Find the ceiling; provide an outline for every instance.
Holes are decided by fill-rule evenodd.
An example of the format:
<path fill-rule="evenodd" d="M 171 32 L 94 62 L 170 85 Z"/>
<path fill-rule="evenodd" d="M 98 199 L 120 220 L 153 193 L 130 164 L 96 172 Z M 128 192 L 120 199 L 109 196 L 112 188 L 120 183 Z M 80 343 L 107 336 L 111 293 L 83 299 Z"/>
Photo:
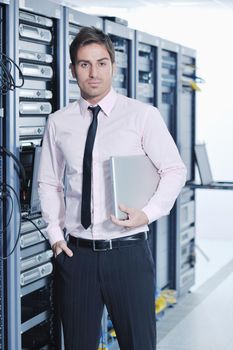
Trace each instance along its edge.
<path fill-rule="evenodd" d="M 166 7 L 175 7 L 173 8 L 182 7 L 201 7 L 229 9 L 233 9 L 233 0 L 52 0 L 55 2 L 59 3 L 63 5 L 72 7 L 76 9 L 92 7 L 97 8 L 117 8 L 132 9 L 138 7 L 145 7 L 153 5 L 153 6 Z"/>

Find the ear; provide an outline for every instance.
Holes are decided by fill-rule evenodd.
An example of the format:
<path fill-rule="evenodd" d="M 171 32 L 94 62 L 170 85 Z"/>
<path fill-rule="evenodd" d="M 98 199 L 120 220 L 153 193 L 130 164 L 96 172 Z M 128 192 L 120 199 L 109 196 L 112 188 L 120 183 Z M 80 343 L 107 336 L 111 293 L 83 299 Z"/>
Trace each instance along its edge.
<path fill-rule="evenodd" d="M 76 74 L 75 67 L 71 62 L 69 66 L 69 67 L 71 71 L 73 79 L 74 78 L 76 78 Z"/>

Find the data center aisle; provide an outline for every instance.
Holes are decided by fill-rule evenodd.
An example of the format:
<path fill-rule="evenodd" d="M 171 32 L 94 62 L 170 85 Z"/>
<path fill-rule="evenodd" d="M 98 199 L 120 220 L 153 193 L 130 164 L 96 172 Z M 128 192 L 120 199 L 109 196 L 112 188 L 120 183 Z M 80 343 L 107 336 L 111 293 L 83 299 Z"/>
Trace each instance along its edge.
<path fill-rule="evenodd" d="M 233 259 L 230 260 L 230 255 L 228 255 L 228 263 L 223 258 L 224 265 L 213 274 L 213 265 L 210 264 L 211 277 L 207 281 L 197 288 L 193 288 L 192 293 L 188 294 L 180 300 L 174 309 L 168 310 L 163 318 L 158 323 L 158 350 L 233 350 L 233 334 L 232 330 L 233 320 L 233 300 L 232 296 L 233 284 Z M 229 246 L 233 246 L 233 241 L 226 242 L 221 245 Z M 213 254 L 213 248 L 209 255 Z M 224 248 L 223 251 L 228 252 Z"/>

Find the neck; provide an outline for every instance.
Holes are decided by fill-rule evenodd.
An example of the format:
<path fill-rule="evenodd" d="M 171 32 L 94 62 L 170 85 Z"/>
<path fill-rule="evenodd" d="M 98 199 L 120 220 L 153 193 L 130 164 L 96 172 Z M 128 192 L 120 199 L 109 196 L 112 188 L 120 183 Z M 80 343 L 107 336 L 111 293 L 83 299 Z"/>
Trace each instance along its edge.
<path fill-rule="evenodd" d="M 86 100 L 89 104 L 93 105 L 97 105 L 110 91 L 111 90 L 110 88 L 107 92 L 100 96 L 93 96 L 93 97 L 85 95 L 85 94 L 81 92 L 81 94 L 82 98 Z"/>

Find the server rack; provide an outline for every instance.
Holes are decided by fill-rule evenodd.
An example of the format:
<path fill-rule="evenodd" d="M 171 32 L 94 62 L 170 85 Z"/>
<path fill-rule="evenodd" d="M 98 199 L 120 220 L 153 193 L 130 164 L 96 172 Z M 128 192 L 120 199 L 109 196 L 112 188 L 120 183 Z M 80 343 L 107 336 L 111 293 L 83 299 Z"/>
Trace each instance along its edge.
<path fill-rule="evenodd" d="M 4 333 L 4 343 L 3 348 L 8 348 L 9 311 L 8 305 L 10 300 L 9 295 L 12 295 L 12 308 L 14 308 L 14 315 L 16 322 L 19 320 L 19 311 L 16 304 L 14 302 L 13 295 L 15 291 L 9 289 L 8 282 L 11 275 L 9 271 L 13 271 L 18 266 L 15 266 L 15 258 L 16 253 L 10 255 L 8 259 L 5 262 L 4 273 L 5 271 L 4 286 L 4 316 L 3 321 L 5 326 Z M 13 153 L 15 154 L 13 146 L 15 140 L 14 133 L 14 128 L 13 117 L 14 113 L 15 91 L 9 91 L 4 97 L 4 116 L 3 120 L 4 132 L 4 146 Z M 5 23 L 4 27 L 6 36 L 5 44 L 5 53 L 14 61 L 15 46 L 14 48 L 14 28 L 13 28 L 15 9 L 12 1 L 0 1 L 8 5 L 4 6 L 5 16 Z M 10 253 L 14 246 L 17 227 L 18 211 L 19 211 L 16 197 L 12 190 L 9 190 L 12 197 L 12 203 L 11 203 L 13 210 L 9 224 L 4 232 L 4 254 L 6 255 Z M 4 161 L 4 182 L 15 190 L 16 194 L 18 191 L 18 178 L 14 168 L 14 164 L 8 156 Z M 7 212 L 11 211 L 11 209 L 8 211 L 9 202 L 5 211 L 5 216 L 4 220 L 6 220 Z M 11 73 L 14 77 L 15 72 L 15 67 L 11 69 Z M 12 333 L 16 330 L 17 326 L 13 325 Z M 15 232 L 15 236 L 12 235 L 11 232 Z"/>
<path fill-rule="evenodd" d="M 159 92 L 158 101 L 158 107 L 171 134 L 176 142 L 177 114 L 177 102 L 178 62 L 179 46 L 175 43 L 162 39 L 160 42 L 158 65 L 158 88 Z M 173 246 L 172 237 L 175 233 L 174 224 L 174 219 L 172 213 L 168 216 L 163 217 L 156 222 L 155 249 L 156 275 L 157 291 L 166 288 L 164 287 L 172 288 L 172 275 L 171 266 L 173 266 L 175 259 L 175 246 Z"/>
<path fill-rule="evenodd" d="M 179 95 L 179 117 L 178 121 L 179 125 L 179 130 L 177 130 L 177 136 L 179 144 L 181 156 L 185 163 L 187 168 L 187 181 L 194 181 L 195 177 L 195 159 L 194 155 L 195 135 L 195 94 L 196 64 L 196 54 L 195 50 L 182 46 L 180 46 L 180 54 L 179 56 L 180 60 L 179 64 L 180 70 L 179 74 L 180 78 Z"/>
<path fill-rule="evenodd" d="M 113 86 L 117 92 L 130 97 L 135 97 L 135 38 L 134 30 L 129 28 L 125 25 L 120 24 L 105 18 L 104 21 L 104 29 L 105 33 L 109 35 L 113 43 L 115 49 L 116 63 L 116 71 L 113 78 Z"/>
<path fill-rule="evenodd" d="M 75 36 L 79 31 L 82 26 L 93 26 L 99 29 L 103 30 L 103 20 L 100 18 L 73 10 L 69 8 L 65 7 L 64 9 L 65 33 L 65 61 L 66 63 L 64 73 L 64 79 L 66 83 L 65 94 L 65 103 L 66 105 L 70 102 L 77 100 L 80 96 L 80 91 L 76 79 L 72 77 L 71 71 L 69 67 L 70 63 L 71 63 L 69 55 L 69 46 Z"/>
<path fill-rule="evenodd" d="M 24 85 L 19 91 L 15 92 L 12 101 L 13 111 L 10 115 L 6 130 L 8 138 L 8 148 L 21 159 L 26 169 L 27 178 L 26 183 L 29 188 L 32 179 L 34 154 L 40 146 L 42 139 L 47 116 L 52 112 L 63 106 L 63 76 L 60 72 L 63 68 L 63 14 L 61 6 L 45 0 L 38 2 L 31 0 L 15 1 L 11 9 L 11 15 L 10 24 L 15 24 L 13 33 L 14 47 L 12 51 L 15 62 L 19 65 L 24 77 Z M 59 349 L 60 347 L 54 315 L 55 309 L 53 304 L 54 296 L 52 270 L 53 272 L 52 252 L 46 239 L 46 226 L 41 216 L 39 207 L 32 208 L 28 200 L 26 208 L 21 195 L 22 212 L 14 214 L 14 222 L 9 229 L 15 241 L 19 222 L 21 222 L 20 239 L 14 255 L 9 259 L 8 266 L 7 296 L 8 306 L 8 348 L 17 350 L 24 349 Z M 8 169 L 8 176 L 18 194 L 20 194 L 20 189 L 14 171 Z M 16 82 L 21 80 L 15 72 Z M 39 232 L 38 228 L 43 232 L 44 236 Z"/>
<path fill-rule="evenodd" d="M 140 31 L 135 31 L 135 58 L 136 56 L 135 65 L 135 98 L 145 103 L 150 104 L 154 106 L 158 106 L 160 93 L 161 89 L 158 83 L 158 74 L 160 62 L 160 57 L 159 53 L 160 47 L 160 38 L 151 35 Z M 156 223 L 152 223 L 149 227 L 149 242 L 152 253 L 155 262 L 156 260 L 157 253 L 156 250 Z M 158 278 L 156 278 L 156 283 L 158 286 Z"/>
<path fill-rule="evenodd" d="M 179 53 L 179 63 L 178 114 L 177 142 L 180 150 L 181 156 L 185 163 L 187 168 L 187 181 L 194 181 L 195 177 L 194 144 L 195 146 L 195 92 L 196 58 L 196 54 L 195 50 L 186 47 L 180 46 Z M 179 295 L 185 294 L 194 283 L 195 279 L 195 191 L 187 185 L 181 193 L 177 201 L 174 211 L 176 219 L 176 237 L 174 237 L 174 243 L 177 249 L 176 253 L 175 270 L 173 273 L 174 279 L 173 283 Z"/>

